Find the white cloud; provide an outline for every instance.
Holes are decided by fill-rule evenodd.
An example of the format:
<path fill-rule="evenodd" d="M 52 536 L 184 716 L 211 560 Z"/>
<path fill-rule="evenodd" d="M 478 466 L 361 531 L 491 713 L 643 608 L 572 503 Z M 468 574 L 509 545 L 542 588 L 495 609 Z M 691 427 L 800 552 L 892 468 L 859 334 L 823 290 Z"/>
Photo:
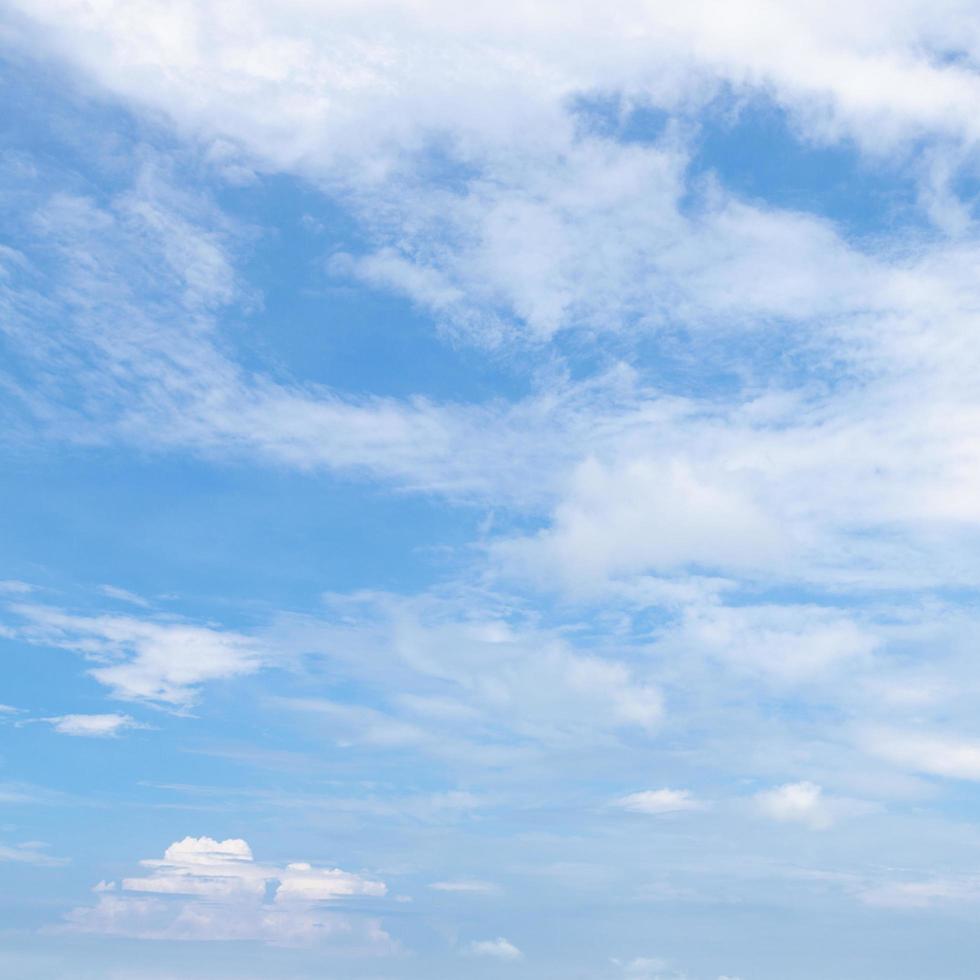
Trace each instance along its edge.
<path fill-rule="evenodd" d="M 144 608 L 149 607 L 150 603 L 142 597 L 125 589 L 110 585 L 101 585 L 98 590 L 105 596 L 124 602 Z"/>
<path fill-rule="evenodd" d="M 94 737 L 112 737 L 124 730 L 143 727 L 129 715 L 111 714 L 73 714 L 42 719 L 51 724 L 56 732 L 71 736 Z"/>
<path fill-rule="evenodd" d="M 637 460 L 612 469 L 591 458 L 577 466 L 565 499 L 557 506 L 550 527 L 533 538 L 501 544 L 499 550 L 506 560 L 542 566 L 542 573 L 570 578 L 615 575 L 697 564 L 734 567 L 776 563 L 784 556 L 787 542 L 776 524 L 739 487 L 739 473 L 718 474 L 709 483 L 682 461 L 666 459 L 655 463 Z"/>
<path fill-rule="evenodd" d="M 816 679 L 869 664 L 871 656 L 881 643 L 881 637 L 838 609 L 794 604 L 726 607 L 715 603 L 690 604 L 685 610 L 679 630 L 664 637 L 668 648 L 700 653 L 741 672 L 758 675 L 774 681 L 795 683 Z"/>
<path fill-rule="evenodd" d="M 827 829 L 840 819 L 870 812 L 871 806 L 863 801 L 827 795 L 821 787 L 811 782 L 803 781 L 787 784 L 757 793 L 752 800 L 756 812 L 770 819 L 786 823 L 800 823 L 812 829 L 821 830 Z"/>
<path fill-rule="evenodd" d="M 968 142 L 979 134 L 972 110 L 980 87 L 967 59 L 952 61 L 940 56 L 953 49 L 975 57 L 980 43 L 964 4 L 949 1 L 928 12 L 921 4 L 871 4 L 797 4 L 791 13 L 776 2 L 723 4 L 709 0 L 677 8 L 628 2 L 611 21 L 586 2 L 538 4 L 532 14 L 517 7 L 504 11 L 437 3 L 420 8 L 409 3 L 237 5 L 233 15 L 219 3 L 123 4 L 115 0 L 80 6 L 64 0 L 15 5 L 44 30 L 29 32 L 26 41 L 52 48 L 123 98 L 170 113 L 182 130 L 243 145 L 272 166 L 332 173 L 362 157 L 374 160 L 369 176 L 387 172 L 398 153 L 415 147 L 425 132 L 456 131 L 463 145 L 537 138 L 560 125 L 567 100 L 588 91 L 617 92 L 670 107 L 703 103 L 727 83 L 741 92 L 768 91 L 813 130 L 828 137 L 849 135 L 876 149 L 929 132 Z"/>
<path fill-rule="evenodd" d="M 688 790 L 665 789 L 640 791 L 619 798 L 614 801 L 616 805 L 633 812 L 654 815 L 693 811 L 705 809 L 706 804 L 696 799 Z"/>
<path fill-rule="evenodd" d="M 506 261 L 525 271 L 537 268 L 535 255 L 519 254 L 504 233 L 529 200 L 547 215 L 555 208 L 581 241 L 560 225 L 559 238 L 590 261 L 605 240 L 632 250 L 599 264 L 622 272 L 623 280 L 602 280 L 591 268 L 574 269 L 561 284 L 546 270 L 534 273 L 523 293 L 478 301 L 545 334 L 559 323 L 597 327 L 601 310 L 617 324 L 665 303 L 671 318 L 699 323 L 692 350 L 767 373 L 765 386 L 749 379 L 727 398 L 666 397 L 623 368 L 584 384 L 545 380 L 523 401 L 477 406 L 354 396 L 241 368 L 220 335 L 214 311 L 250 301 L 233 263 L 239 231 L 210 203 L 174 188 L 180 181 L 160 160 L 144 165 L 131 190 L 101 203 L 60 193 L 22 219 L 33 231 L 46 308 L 35 287 L 3 286 L 13 312 L 5 328 L 22 356 L 60 369 L 28 371 L 41 386 L 27 398 L 46 433 L 89 443 L 118 438 L 148 448 L 256 458 L 304 469 L 327 467 L 465 499 L 511 506 L 545 521 L 540 532 L 488 542 L 500 566 L 551 587 L 601 586 L 610 579 L 691 569 L 837 584 L 886 577 L 901 583 L 975 580 L 974 554 L 960 531 L 980 524 L 976 429 L 975 353 L 971 346 L 977 244 L 923 241 L 898 254 L 861 252 L 820 219 L 748 206 L 722 195 L 696 221 L 676 209 L 686 190 L 674 142 L 650 149 L 585 144 L 567 155 L 553 184 L 530 189 L 490 180 L 462 202 L 431 204 L 432 221 L 457 212 L 466 249 L 450 238 L 431 240 L 432 260 L 459 262 L 460 295 L 474 296 L 467 277 L 485 284 L 495 268 L 508 290 L 520 281 Z M 757 351 L 803 343 L 811 363 L 845 364 L 821 390 L 756 361 Z M 617 167 L 632 174 L 613 210 L 638 224 L 610 236 L 601 180 Z M 539 246 L 522 231 L 522 245 L 551 255 L 548 235 Z M 778 333 L 765 342 L 740 335 L 761 329 Z M 56 325 L 42 333 L 32 327 L 42 313 Z M 510 162 L 512 177 L 540 171 Z M 597 304 L 584 312 L 576 288 Z M 82 386 L 84 418 L 72 400 Z"/>
<path fill-rule="evenodd" d="M 907 730 L 885 728 L 866 732 L 862 740 L 865 748 L 872 754 L 893 764 L 918 772 L 943 777 L 975 781 L 980 780 L 980 741 L 942 734 L 926 733 Z"/>
<path fill-rule="evenodd" d="M 329 650 L 336 667 L 377 686 L 391 697 L 385 710 L 337 703 L 320 698 L 281 700 L 281 705 L 320 716 L 344 742 L 420 748 L 433 752 L 491 759 L 516 739 L 551 746 L 572 745 L 624 731 L 655 732 L 664 714 L 661 691 L 632 666 L 608 656 L 578 649 L 557 632 L 537 628 L 509 610 L 428 595 L 411 598 L 375 594 L 332 598 L 334 623 L 312 620 L 280 624 L 276 644 Z M 431 710 L 431 697 L 438 692 L 437 710 Z M 402 678 L 393 692 L 391 677 Z"/>
<path fill-rule="evenodd" d="M 63 930 L 156 939 L 191 940 L 260 940 L 277 944 L 303 944 L 322 941 L 341 941 L 382 950 L 390 947 L 390 941 L 376 919 L 360 919 L 323 909 L 357 896 L 383 897 L 387 892 L 384 883 L 334 868 L 319 868 L 301 861 L 278 866 L 255 863 L 248 843 L 239 839 L 187 838 L 168 847 L 162 860 L 145 860 L 140 863 L 151 871 L 147 876 L 122 879 L 122 893 L 116 894 L 115 883 L 99 882 L 100 899 L 94 906 L 78 907 L 68 914 Z"/>
<path fill-rule="evenodd" d="M 467 945 L 466 950 L 470 955 L 489 957 L 506 961 L 515 961 L 523 958 L 522 952 L 508 940 L 502 937 L 495 938 L 497 939 L 473 941 Z"/>
<path fill-rule="evenodd" d="M 934 877 L 915 881 L 888 882 L 870 886 L 859 891 L 859 898 L 863 903 L 874 906 L 898 909 L 914 909 L 975 904 L 980 901 L 980 880 L 973 876 Z"/>
<path fill-rule="evenodd" d="M 124 879 L 122 885 L 126 891 L 226 897 L 242 894 L 263 896 L 268 881 L 277 882 L 273 901 L 278 903 L 300 901 L 324 901 L 352 895 L 382 896 L 387 892 L 384 884 L 336 869 L 320 869 L 303 862 L 290 863 L 283 868 L 255 864 L 249 845 L 242 839 L 218 841 L 206 837 L 196 838 L 188 837 L 168 847 L 162 860 L 145 860 L 140 863 L 153 871 L 149 877 Z"/>
<path fill-rule="evenodd" d="M 57 867 L 68 863 L 68 859 L 53 856 L 47 853 L 47 844 L 35 841 L 31 841 L 13 845 L 0 844 L 0 862 L 23 863 L 45 867 Z"/>
<path fill-rule="evenodd" d="M 184 707 L 193 702 L 199 686 L 205 682 L 253 673 L 266 662 L 266 653 L 256 640 L 240 633 L 170 621 L 143 620 L 127 616 L 86 616 L 72 615 L 51 607 L 19 605 L 13 609 L 28 622 L 17 633 L 31 642 L 73 650 L 100 664 L 88 671 L 94 678 L 108 687 L 116 697 L 128 700 L 142 700 Z"/>

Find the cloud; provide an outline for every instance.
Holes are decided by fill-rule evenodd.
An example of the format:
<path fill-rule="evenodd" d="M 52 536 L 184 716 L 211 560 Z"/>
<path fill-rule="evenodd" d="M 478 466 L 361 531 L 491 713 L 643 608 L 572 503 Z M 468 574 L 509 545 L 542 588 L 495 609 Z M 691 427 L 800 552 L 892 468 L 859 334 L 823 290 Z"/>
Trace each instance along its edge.
<path fill-rule="evenodd" d="M 176 707 L 185 707 L 193 703 L 200 685 L 205 682 L 249 674 L 259 669 L 267 660 L 266 652 L 257 641 L 243 634 L 177 622 L 139 619 L 127 616 L 85 616 L 73 615 L 51 607 L 19 605 L 13 608 L 27 622 L 17 633 L 29 642 L 72 650 L 99 664 L 89 671 L 92 677 L 109 688 L 115 696 L 125 700 L 159 702 Z"/>
<path fill-rule="evenodd" d="M 621 92 L 628 98 L 672 108 L 701 106 L 725 84 L 742 93 L 765 90 L 824 138 L 851 136 L 875 151 L 926 134 L 969 142 L 979 131 L 971 112 L 979 87 L 969 61 L 941 58 L 950 49 L 976 54 L 973 33 L 959 30 L 963 5 L 944 2 L 936 18 L 914 5 L 892 7 L 884 20 L 873 5 L 799 4 L 791 15 L 778 4 L 698 2 L 679 10 L 628 2 L 614 23 L 584 2 L 541 4 L 532 15 L 515 7 L 490 18 L 481 8 L 463 10 L 443 1 L 420 10 L 401 4 L 267 7 L 251 1 L 230 14 L 219 3 L 177 4 L 164 13 L 148 5 L 129 6 L 107 0 L 86 8 L 61 0 L 15 4 L 25 18 L 11 32 L 76 64 L 108 90 L 140 106 L 168 112 L 181 130 L 242 146 L 269 166 L 325 174 L 352 166 L 359 155 L 372 160 L 368 178 L 388 172 L 399 154 L 414 149 L 427 132 L 457 131 L 463 148 L 536 136 L 560 126 L 567 102 L 586 91 Z M 374 26 L 382 15 L 390 30 L 380 35 Z M 450 83 L 457 98 L 444 97 Z"/>
<path fill-rule="evenodd" d="M 360 896 L 380 898 L 387 894 L 384 883 L 334 868 L 320 868 L 301 861 L 280 866 L 256 864 L 249 846 L 243 839 L 184 838 L 168 847 L 162 860 L 148 859 L 140 863 L 151 872 L 148 876 L 124 878 L 118 895 L 113 883 L 100 882 L 97 904 L 71 910 L 61 931 L 104 934 L 149 939 L 225 941 L 247 939 L 289 945 L 339 941 L 380 951 L 392 946 L 377 919 L 361 919 L 324 909 Z"/>
<path fill-rule="evenodd" d="M 870 665 L 872 655 L 882 642 L 879 632 L 837 609 L 796 604 L 724 606 L 714 602 L 692 603 L 685 609 L 678 629 L 664 638 L 669 649 L 684 649 L 702 654 L 727 667 L 783 684 L 801 683 L 834 677 L 838 673 Z"/>
<path fill-rule="evenodd" d="M 32 841 L 14 845 L 0 844 L 0 862 L 22 863 L 45 867 L 57 867 L 69 863 L 67 858 L 54 857 L 46 852 L 48 845 L 42 842 Z"/>
<path fill-rule="evenodd" d="M 706 809 L 706 804 L 693 797 L 689 790 L 664 789 L 635 792 L 614 800 L 615 805 L 636 813 L 655 815 Z"/>
<path fill-rule="evenodd" d="M 148 608 L 150 604 L 147 600 L 136 594 L 125 589 L 110 585 L 101 585 L 98 590 L 105 596 L 124 602 L 144 608 Z"/>
<path fill-rule="evenodd" d="M 502 937 L 490 940 L 471 941 L 464 949 L 471 955 L 493 958 L 506 961 L 515 961 L 523 958 L 522 952 L 508 940 Z"/>
<path fill-rule="evenodd" d="M 441 187 L 418 196 L 440 228 L 405 248 L 417 262 L 464 264 L 435 271 L 461 280 L 455 294 L 469 297 L 508 336 L 526 322 L 537 340 L 560 328 L 665 330 L 664 357 L 683 340 L 683 361 L 740 365 L 748 375 L 722 398 L 693 384 L 670 396 L 624 365 L 575 384 L 548 373 L 523 399 L 476 404 L 365 396 L 335 390 L 241 364 L 218 312 L 245 310 L 252 301 L 235 264 L 246 234 L 205 195 L 188 192 L 174 164 L 150 155 L 132 175 L 132 187 L 98 200 L 63 191 L 29 201 L 18 215 L 25 249 L 2 290 L 11 313 L 3 328 L 21 370 L 9 379 L 31 421 L 26 432 L 92 445 L 116 440 L 145 449 L 254 460 L 306 471 L 325 468 L 462 500 L 513 509 L 538 530 L 499 534 L 487 542 L 496 569 L 550 589 L 582 590 L 651 573 L 704 572 L 835 585 L 887 578 L 900 584 L 970 583 L 978 573 L 963 532 L 980 524 L 973 417 L 978 414 L 970 311 L 976 303 L 976 242 L 924 239 L 902 250 L 861 250 L 822 219 L 748 204 L 718 191 L 695 220 L 681 205 L 693 191 L 676 140 L 645 148 L 571 136 L 553 153 L 554 181 L 533 189 L 510 184 L 543 180 L 538 167 L 494 158 L 507 180 L 478 180 L 459 202 Z M 507 232 L 529 207 L 548 231 L 539 243 L 522 229 L 519 245 L 550 257 L 555 237 L 578 256 L 565 284 L 511 242 Z M 814 377 L 783 370 L 784 356 L 806 358 Z M 629 249 L 589 267 L 603 242 Z M 610 205 L 608 173 L 629 176 Z M 529 277 L 520 295 L 507 293 L 521 282 L 510 262 Z M 689 323 L 680 339 L 660 322 Z M 473 283 L 490 283 L 494 296 L 477 297 Z M 399 185 L 390 192 L 398 201 L 417 200 Z M 456 310 L 454 319 L 473 325 L 473 310 Z M 409 214 L 403 220 L 418 229 L 426 215 Z M 636 312 L 662 309 L 649 323 Z"/>
<path fill-rule="evenodd" d="M 980 741 L 943 734 L 924 733 L 908 730 L 883 728 L 865 733 L 863 743 L 870 753 L 892 764 L 918 772 L 942 777 L 975 781 L 980 780 Z"/>
<path fill-rule="evenodd" d="M 111 714 L 73 714 L 42 719 L 51 724 L 56 732 L 71 736 L 94 737 L 112 737 L 124 730 L 142 727 L 130 715 Z"/>
<path fill-rule="evenodd" d="M 573 581 L 578 577 L 602 577 L 690 565 L 733 567 L 779 559 L 786 544 L 777 527 L 738 485 L 738 473 L 720 474 L 709 483 L 682 460 L 667 460 L 657 463 L 635 460 L 613 469 L 592 458 L 577 466 L 565 499 L 557 506 L 550 527 L 533 538 L 501 544 L 498 550 L 505 559 L 542 567 L 542 573 L 557 574 Z"/>
<path fill-rule="evenodd" d="M 379 689 L 386 704 L 379 708 L 344 704 L 322 698 L 280 699 L 279 705 L 317 716 L 327 723 L 344 743 L 419 748 L 438 754 L 501 761 L 522 743 L 556 748 L 614 736 L 616 732 L 647 734 L 657 730 L 664 712 L 661 690 L 634 667 L 611 656 L 577 648 L 556 631 L 537 628 L 511 609 L 435 595 L 404 597 L 382 594 L 331 597 L 331 618 L 284 621 L 276 632 L 278 646 L 328 650 L 337 670 Z"/>
<path fill-rule="evenodd" d="M 767 818 L 784 823 L 799 823 L 816 830 L 826 830 L 840 819 L 870 812 L 870 805 L 862 801 L 826 795 L 821 787 L 811 782 L 803 781 L 784 785 L 757 793 L 752 800 L 756 812 Z"/>
<path fill-rule="evenodd" d="M 980 899 L 980 881 L 975 876 L 962 875 L 947 877 L 935 877 L 914 881 L 887 882 L 867 887 L 859 892 L 860 900 L 865 904 L 884 908 L 901 909 L 916 909 L 968 905 L 976 904 Z"/>

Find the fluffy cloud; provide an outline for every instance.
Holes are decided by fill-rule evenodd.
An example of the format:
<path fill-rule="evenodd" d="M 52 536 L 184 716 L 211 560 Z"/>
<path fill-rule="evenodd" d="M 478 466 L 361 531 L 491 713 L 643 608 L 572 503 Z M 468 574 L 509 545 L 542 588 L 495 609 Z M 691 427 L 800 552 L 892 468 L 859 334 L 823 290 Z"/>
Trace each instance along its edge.
<path fill-rule="evenodd" d="M 277 944 L 303 944 L 322 941 L 338 942 L 384 949 L 391 943 L 376 919 L 357 919 L 323 908 L 359 896 L 382 897 L 387 893 L 384 883 L 334 868 L 318 868 L 302 861 L 280 866 L 257 864 L 247 843 L 241 839 L 218 840 L 188 837 L 169 846 L 162 860 L 146 860 L 140 863 L 151 871 L 147 876 L 122 879 L 122 894 L 116 894 L 113 884 L 100 883 L 101 896 L 95 906 L 75 908 L 67 917 L 63 930 L 157 939 L 196 940 L 254 939 Z"/>
<path fill-rule="evenodd" d="M 740 384 L 726 397 L 667 397 L 624 369 L 576 385 L 549 377 L 522 401 L 478 405 L 356 396 L 242 367 L 218 326 L 217 311 L 246 309 L 251 299 L 234 263 L 244 233 L 206 197 L 178 189 L 180 178 L 152 156 L 132 177 L 132 187 L 100 201 L 64 192 L 27 201 L 18 217 L 25 251 L 4 253 L 5 334 L 35 387 L 9 381 L 45 432 L 89 444 L 117 438 L 143 447 L 255 458 L 305 469 L 326 467 L 470 500 L 510 506 L 542 520 L 541 531 L 490 542 L 499 565 L 553 587 L 693 568 L 837 584 L 886 577 L 901 583 L 974 582 L 977 572 L 962 531 L 978 525 L 974 328 L 976 242 L 925 238 L 901 252 L 861 250 L 821 219 L 747 204 L 719 191 L 706 196 L 695 219 L 682 206 L 693 191 L 683 169 L 686 150 L 672 138 L 644 147 L 581 134 L 572 125 L 557 147 L 544 148 L 545 168 L 519 150 L 492 153 L 493 172 L 460 195 L 437 186 L 406 195 L 402 184 L 368 195 L 386 216 L 399 201 L 420 209 L 378 229 L 378 253 L 347 262 L 348 270 L 380 283 L 387 277 L 481 337 L 527 328 L 538 339 L 565 328 L 655 329 L 710 367 L 735 361 L 768 381 Z M 783 369 L 781 351 L 807 355 L 817 374 L 810 385 Z M 409 242 L 401 223 L 422 237 Z"/>
<path fill-rule="evenodd" d="M 506 961 L 513 961 L 521 959 L 523 955 L 521 951 L 509 941 L 502 937 L 491 940 L 485 940 L 473 941 L 467 945 L 466 951 L 472 955 L 493 958 Z"/>
<path fill-rule="evenodd" d="M 235 140 L 277 167 L 335 169 L 361 155 L 375 160 L 373 171 L 385 171 L 396 151 L 413 148 L 427 131 L 459 130 L 462 143 L 536 137 L 559 120 L 568 98 L 592 90 L 621 92 L 671 107 L 711 98 L 719 84 L 766 89 L 828 138 L 841 131 L 871 146 L 886 146 L 930 131 L 966 141 L 977 137 L 973 106 L 979 85 L 966 64 L 937 57 L 948 50 L 977 54 L 977 32 L 964 29 L 966 5 L 952 0 L 931 13 L 919 4 L 887 5 L 888 17 L 873 5 L 802 3 L 790 14 L 776 2 L 723 4 L 710 0 L 675 9 L 630 2 L 610 21 L 585 2 L 539 4 L 533 13 L 435 3 L 422 9 L 405 3 L 241 5 L 232 14 L 219 3 L 123 4 L 115 0 L 83 5 L 67 0 L 16 5 L 44 31 L 29 31 L 29 20 L 16 25 L 30 40 L 58 51 L 119 95 L 170 113 L 184 130 Z"/>

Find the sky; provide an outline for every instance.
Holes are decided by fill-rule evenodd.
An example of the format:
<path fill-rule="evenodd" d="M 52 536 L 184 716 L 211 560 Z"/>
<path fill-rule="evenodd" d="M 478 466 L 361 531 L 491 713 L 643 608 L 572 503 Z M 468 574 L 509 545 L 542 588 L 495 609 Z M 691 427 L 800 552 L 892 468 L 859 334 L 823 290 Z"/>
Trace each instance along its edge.
<path fill-rule="evenodd" d="M 958 0 L 451 3 L 444 0 L 1 0 L 0 14 L 0 656 L 0 975 L 35 980 L 970 980 L 980 972 L 980 221 L 980 11 Z"/>

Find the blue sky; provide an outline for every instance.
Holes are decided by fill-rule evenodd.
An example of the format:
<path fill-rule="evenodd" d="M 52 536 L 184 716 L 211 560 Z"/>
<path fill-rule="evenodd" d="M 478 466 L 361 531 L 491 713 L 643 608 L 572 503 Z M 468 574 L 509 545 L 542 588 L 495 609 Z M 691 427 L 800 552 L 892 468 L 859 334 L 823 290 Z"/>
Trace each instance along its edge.
<path fill-rule="evenodd" d="M 463 5 L 443 3 L 8 0 L 0 9 L 4 104 L 0 135 L 0 501 L 0 973 L 18 978 L 100 980 L 521 978 L 532 980 L 967 980 L 980 965 L 978 585 L 980 540 L 978 126 L 980 21 L 970 3 L 767 3 Z"/>

